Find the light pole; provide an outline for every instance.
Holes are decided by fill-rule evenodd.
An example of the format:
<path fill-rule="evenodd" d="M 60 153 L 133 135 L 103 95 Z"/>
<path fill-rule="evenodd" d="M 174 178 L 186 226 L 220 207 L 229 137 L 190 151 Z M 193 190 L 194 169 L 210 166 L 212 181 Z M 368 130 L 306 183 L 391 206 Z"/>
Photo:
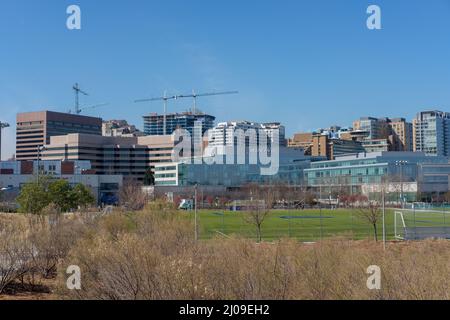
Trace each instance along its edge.
<path fill-rule="evenodd" d="M 37 183 L 39 186 L 40 178 L 40 164 L 41 152 L 46 150 L 45 146 L 38 146 L 37 166 Z"/>
<path fill-rule="evenodd" d="M 74 168 L 74 183 L 75 185 L 80 184 L 82 184 L 82 176 L 85 171 L 81 166 L 76 165 Z"/>
<path fill-rule="evenodd" d="M 395 162 L 396 167 L 397 166 L 399 166 L 400 170 L 400 197 L 402 208 L 403 210 L 404 208 L 404 203 L 403 186 L 403 166 L 409 163 L 405 160 L 399 160 Z"/>
<path fill-rule="evenodd" d="M 197 193 L 198 185 L 196 182 L 194 189 L 194 220 L 195 236 L 195 240 L 197 243 L 198 239 L 198 230 L 197 213 Z"/>
<path fill-rule="evenodd" d="M 383 249 L 386 250 L 386 231 L 385 214 L 385 186 L 383 183 L 382 188 L 382 217 L 383 239 Z"/>

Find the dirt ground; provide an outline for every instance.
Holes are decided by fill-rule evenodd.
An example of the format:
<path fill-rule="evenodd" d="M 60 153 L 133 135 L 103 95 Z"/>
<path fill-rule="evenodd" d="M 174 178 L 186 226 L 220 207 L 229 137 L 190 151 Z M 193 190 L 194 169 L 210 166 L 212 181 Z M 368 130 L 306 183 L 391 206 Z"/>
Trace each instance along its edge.
<path fill-rule="evenodd" d="M 56 280 L 52 279 L 42 279 L 40 285 L 37 285 L 32 288 L 28 286 L 24 286 L 18 283 L 15 284 L 7 289 L 5 294 L 0 294 L 0 301 L 15 300 L 58 300 L 58 296 L 54 293 L 54 289 L 56 285 Z"/>

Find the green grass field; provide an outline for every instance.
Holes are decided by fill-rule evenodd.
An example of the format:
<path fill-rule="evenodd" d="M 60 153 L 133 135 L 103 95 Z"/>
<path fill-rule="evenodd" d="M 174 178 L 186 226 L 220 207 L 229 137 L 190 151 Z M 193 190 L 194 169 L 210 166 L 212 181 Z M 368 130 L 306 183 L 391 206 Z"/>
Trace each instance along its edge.
<path fill-rule="evenodd" d="M 315 241 L 329 237 L 342 236 L 357 240 L 364 239 L 374 239 L 373 227 L 358 214 L 358 210 L 346 209 L 328 210 L 308 209 L 306 210 L 273 210 L 264 221 L 262 228 L 262 236 L 264 241 L 269 241 L 285 237 L 289 237 L 304 241 Z M 250 238 L 256 238 L 255 227 L 243 219 L 244 212 L 236 212 L 216 210 L 199 210 L 200 239 L 209 239 L 221 234 L 230 235 L 237 235 Z M 414 213 L 408 211 L 404 216 L 408 226 L 450 226 L 450 212 L 447 208 L 446 212 L 432 211 L 428 212 L 422 211 Z M 388 240 L 394 240 L 394 209 L 386 209 L 386 232 Z M 382 239 L 382 223 L 380 218 L 378 225 L 378 238 Z M 194 219 L 194 212 L 186 212 L 190 219 Z"/>

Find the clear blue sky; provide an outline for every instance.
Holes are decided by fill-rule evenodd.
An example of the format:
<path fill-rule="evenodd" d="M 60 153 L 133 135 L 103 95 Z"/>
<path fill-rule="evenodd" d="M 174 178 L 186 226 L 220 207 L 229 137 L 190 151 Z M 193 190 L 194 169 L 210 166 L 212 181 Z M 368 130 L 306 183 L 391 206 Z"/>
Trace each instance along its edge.
<path fill-rule="evenodd" d="M 0 120 L 15 123 L 15 113 L 45 109 L 66 111 L 73 106 L 72 85 L 77 82 L 92 95 L 82 100 L 83 105 L 109 101 L 110 106 L 90 111 L 89 115 L 101 116 L 105 119 L 123 118 L 141 127 L 143 113 L 163 111 L 161 104 L 133 104 L 134 99 L 161 95 L 165 89 L 174 94 L 192 91 L 239 90 L 240 95 L 217 97 L 200 100 L 199 108 L 216 116 L 218 121 L 245 119 L 256 121 L 280 121 L 285 124 L 288 134 L 336 124 L 348 127 L 355 118 L 368 115 L 412 118 L 418 110 L 434 108 L 450 111 L 450 0 L 409 1 L 405 0 L 374 1 L 354 0 L 244 0 L 139 0 L 122 1 L 2 0 L 0 7 Z M 79 4 L 82 11 L 82 31 L 66 30 L 66 7 L 71 4 Z M 369 4 L 378 4 L 382 10 L 382 31 L 371 31 L 366 28 L 366 9 Z M 14 151 L 14 127 L 5 131 L 3 155 L 8 158 Z M 170 106 L 171 111 L 182 111 L 190 107 L 190 101 L 178 101 Z"/>

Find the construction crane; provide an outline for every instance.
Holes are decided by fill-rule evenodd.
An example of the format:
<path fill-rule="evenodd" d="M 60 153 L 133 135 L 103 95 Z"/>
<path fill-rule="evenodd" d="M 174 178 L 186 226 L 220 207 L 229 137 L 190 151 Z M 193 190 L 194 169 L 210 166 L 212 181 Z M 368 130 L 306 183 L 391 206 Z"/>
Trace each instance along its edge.
<path fill-rule="evenodd" d="M 1 157 L 2 141 L 2 133 L 3 129 L 10 127 L 11 126 L 7 123 L 4 123 L 0 122 L 0 160 L 1 162 Z"/>
<path fill-rule="evenodd" d="M 192 94 L 184 95 L 179 95 L 178 98 L 193 98 L 193 113 L 196 114 L 197 110 L 197 98 L 200 97 L 212 96 L 221 95 L 237 94 L 240 92 L 236 91 L 228 91 L 220 92 L 204 93 L 198 94 L 193 90 L 192 89 Z"/>
<path fill-rule="evenodd" d="M 166 129 L 166 122 L 167 108 L 167 104 L 168 100 L 174 100 L 178 99 L 179 96 L 176 95 L 172 96 L 167 96 L 167 92 L 165 91 L 163 97 L 152 98 L 144 99 L 140 99 L 133 101 L 136 103 L 146 102 L 155 101 L 163 101 L 164 103 L 163 123 L 163 134 L 165 135 L 167 134 Z"/>
<path fill-rule="evenodd" d="M 104 106 L 109 105 L 109 103 L 99 103 L 101 104 L 91 105 L 93 106 L 81 107 L 81 108 L 79 107 L 76 111 L 75 109 L 75 114 L 79 114 L 83 112 L 83 111 L 88 109 L 92 109 Z M 67 113 L 71 114 L 72 112 L 72 110 L 68 110 L 70 111 Z"/>
<path fill-rule="evenodd" d="M 108 103 L 102 103 L 90 106 L 84 107 L 80 107 L 79 101 L 79 97 L 80 93 L 86 96 L 90 95 L 89 94 L 82 90 L 80 88 L 78 83 L 77 83 L 73 86 L 72 90 L 73 88 L 75 95 L 75 106 L 74 113 L 78 115 L 84 110 L 89 109 L 97 108 L 103 106 L 108 105 Z M 69 113 L 72 113 L 72 111 L 69 111 Z"/>
<path fill-rule="evenodd" d="M 163 126 L 163 132 L 165 136 L 167 134 L 166 129 L 166 124 L 167 104 L 167 100 L 175 100 L 183 98 L 193 98 L 194 103 L 193 108 L 193 114 L 196 114 L 197 110 L 197 98 L 199 97 L 214 96 L 219 95 L 238 94 L 238 91 L 229 91 L 219 92 L 205 93 L 197 94 L 193 89 L 192 94 L 180 95 L 167 96 L 167 94 L 165 91 L 163 97 L 152 98 L 148 99 L 143 99 L 135 100 L 136 103 L 142 102 L 157 101 L 164 101 L 164 105 Z"/>
<path fill-rule="evenodd" d="M 77 82 L 73 87 L 73 88 L 75 95 L 75 114 L 80 114 L 81 112 L 79 104 L 79 95 L 80 93 L 86 96 L 89 94 L 80 89 L 79 85 Z"/>

